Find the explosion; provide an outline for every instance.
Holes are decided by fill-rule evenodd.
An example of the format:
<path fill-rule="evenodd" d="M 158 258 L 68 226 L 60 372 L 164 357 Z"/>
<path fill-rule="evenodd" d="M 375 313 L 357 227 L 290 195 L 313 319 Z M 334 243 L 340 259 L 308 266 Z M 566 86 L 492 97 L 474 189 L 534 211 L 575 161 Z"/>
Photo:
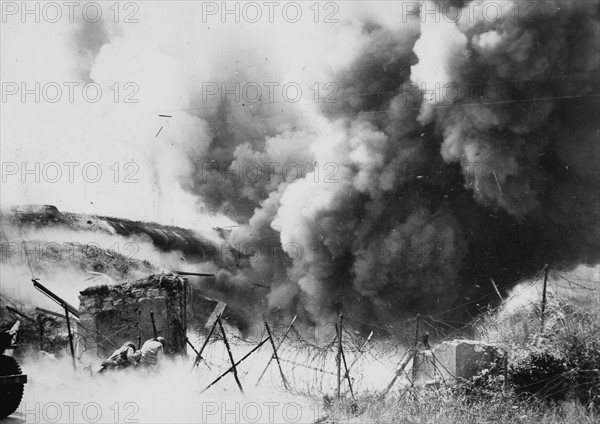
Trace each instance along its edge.
<path fill-rule="evenodd" d="M 336 72 L 340 101 L 319 110 L 300 111 L 291 118 L 295 130 L 271 128 L 260 120 L 269 116 L 262 108 L 244 110 L 225 104 L 215 114 L 228 128 L 216 132 L 203 159 L 231 163 L 229 170 L 255 162 L 285 163 L 286 159 L 315 165 L 293 181 L 276 178 L 258 183 L 228 180 L 224 188 L 219 178 L 206 178 L 206 169 L 196 168 L 190 190 L 204 199 L 215 211 L 231 211 L 243 225 L 232 232 L 230 241 L 265 246 L 276 236 L 288 256 L 268 262 L 263 255 L 250 265 L 251 278 L 270 286 L 268 308 L 298 314 L 312 322 L 334 321 L 338 312 L 366 322 L 394 322 L 415 312 L 436 313 L 492 290 L 491 286 L 478 290 L 475 284 L 492 276 L 506 287 L 549 262 L 565 267 L 597 261 L 599 235 L 598 94 L 599 36 L 598 3 L 538 2 L 535 17 L 517 19 L 505 9 L 501 19 L 484 19 L 485 1 L 454 22 L 443 24 L 416 16 L 400 28 L 388 28 L 373 20 L 360 22 L 361 51 L 347 66 Z M 323 179 L 323 164 L 335 164 L 334 181 Z M 258 124 L 267 135 L 257 134 Z"/>
<path fill-rule="evenodd" d="M 492 287 L 481 282 L 493 277 L 504 290 L 549 263 L 566 268 L 598 262 L 600 157 L 598 141 L 599 6 L 597 2 L 537 1 L 533 13 L 519 15 L 509 2 L 493 3 L 501 9 L 494 19 L 486 15 L 490 2 L 472 3 L 422 2 L 420 11 L 392 2 L 378 13 L 348 5 L 338 25 L 320 28 L 303 25 L 292 28 L 287 43 L 236 27 L 229 31 L 192 22 L 195 13 L 189 13 L 180 42 L 166 42 L 146 26 L 119 28 L 78 28 L 80 59 L 72 72 L 92 81 L 109 81 L 113 74 L 136 77 L 157 92 L 134 113 L 119 105 L 97 107 L 110 118 L 113 129 L 87 136 L 90 146 L 124 141 L 117 152 L 125 157 L 135 154 L 152 173 L 148 184 L 162 216 L 175 216 L 189 224 L 188 215 L 207 213 L 235 221 L 227 242 L 248 260 L 236 269 L 218 272 L 217 285 L 232 294 L 232 302 L 257 316 L 264 313 L 289 321 L 296 313 L 305 324 L 333 322 L 339 312 L 358 323 L 391 325 L 417 313 L 465 315 L 478 306 L 473 301 L 494 292 Z M 293 90 L 281 90 L 291 82 L 303 88 L 303 97 L 297 102 L 288 101 Z M 157 110 L 174 118 L 158 125 L 147 117 Z M 164 13 L 155 28 L 178 21 L 182 16 Z M 217 90 L 243 88 L 245 95 L 207 95 Z M 139 216 L 144 207 L 132 206 L 127 212 Z M 306 53 L 305 44 L 321 46 Z M 211 30 L 210 43 L 201 36 Z M 264 31 L 279 31 L 276 23 Z M 150 148 L 140 141 L 152 138 Z"/>

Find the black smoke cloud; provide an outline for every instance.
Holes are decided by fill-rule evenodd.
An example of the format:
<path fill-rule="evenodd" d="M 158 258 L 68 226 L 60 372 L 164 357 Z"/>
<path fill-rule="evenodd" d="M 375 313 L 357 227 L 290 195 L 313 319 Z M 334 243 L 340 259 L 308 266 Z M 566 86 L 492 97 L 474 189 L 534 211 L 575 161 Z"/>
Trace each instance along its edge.
<path fill-rule="evenodd" d="M 234 302 L 256 313 L 267 312 L 286 320 L 297 313 L 307 324 L 333 321 L 340 312 L 358 321 L 379 324 L 395 323 L 418 312 L 437 314 L 454 309 L 452 316 L 463 318 L 479 307 L 473 300 L 492 293 L 489 276 L 507 288 L 548 263 L 564 267 L 598 262 L 599 232 L 599 168 L 598 133 L 599 3 L 539 2 L 533 19 L 516 19 L 508 13 L 496 21 L 479 18 L 438 26 L 415 16 L 400 28 L 383 27 L 373 20 L 361 22 L 362 51 L 348 66 L 332 75 L 339 87 L 338 102 L 308 107 L 283 103 L 245 105 L 229 102 L 215 104 L 213 110 L 196 113 L 213 124 L 212 138 L 204 155 L 194 157 L 194 174 L 184 187 L 201 198 L 211 210 L 229 215 L 241 223 L 228 238 L 232 246 L 254 245 L 263 250 L 237 272 L 220 275 L 220 284 L 232 287 L 255 284 L 268 288 L 258 295 L 236 296 Z M 242 177 L 236 165 L 292 162 L 307 164 L 301 177 L 290 180 L 277 173 L 257 181 Z M 470 95 L 432 99 L 427 87 L 451 82 L 470 89 Z M 230 81 L 255 81 L 261 69 L 253 75 L 230 74 Z M 334 163 L 333 181 L 324 181 L 322 165 Z M 483 95 L 488 88 L 502 87 L 502 94 L 491 101 Z M 233 173 L 223 178 L 223 168 Z M 494 300 L 488 296 L 482 305 Z"/>
<path fill-rule="evenodd" d="M 599 59 L 599 42 L 598 3 L 579 5 L 562 2 L 538 2 L 534 14 L 522 19 L 503 19 L 496 22 L 482 21 L 458 24 L 457 28 L 464 36 L 468 60 L 455 53 L 445 66 L 454 73 L 456 82 L 473 90 L 470 96 L 433 105 L 430 117 L 443 139 L 441 154 L 447 162 L 458 162 L 464 166 L 489 163 L 493 178 L 476 177 L 471 181 L 475 198 L 482 204 L 493 209 L 502 209 L 514 216 L 544 222 L 550 232 L 567 233 L 568 245 L 575 249 L 574 258 L 596 250 L 598 239 L 598 186 L 600 175 L 598 135 L 599 89 L 598 69 Z M 495 97 L 492 101 L 483 94 L 497 88 Z"/>

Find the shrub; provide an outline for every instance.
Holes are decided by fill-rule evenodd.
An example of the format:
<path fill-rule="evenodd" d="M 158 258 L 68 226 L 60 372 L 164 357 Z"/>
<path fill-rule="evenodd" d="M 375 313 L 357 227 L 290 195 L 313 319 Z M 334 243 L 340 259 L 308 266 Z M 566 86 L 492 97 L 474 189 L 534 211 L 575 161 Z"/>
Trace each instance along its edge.
<path fill-rule="evenodd" d="M 565 399 L 567 391 L 571 382 L 572 376 L 564 359 L 557 357 L 546 351 L 532 351 L 515 363 L 511 364 L 510 368 L 511 382 L 517 394 L 534 394 L 539 396 L 544 399 L 550 399 L 555 401 Z"/>

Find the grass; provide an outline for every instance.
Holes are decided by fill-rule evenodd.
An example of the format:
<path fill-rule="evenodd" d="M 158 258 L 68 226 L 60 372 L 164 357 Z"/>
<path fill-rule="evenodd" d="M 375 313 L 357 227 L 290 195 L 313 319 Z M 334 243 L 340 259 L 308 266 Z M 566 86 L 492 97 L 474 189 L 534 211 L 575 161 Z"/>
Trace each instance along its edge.
<path fill-rule="evenodd" d="M 495 364 L 482 364 L 481 372 L 469 380 L 424 388 L 398 387 L 383 400 L 378 393 L 366 394 L 357 399 L 359 413 L 353 413 L 347 401 L 343 401 L 329 409 L 329 422 L 352 423 L 400 423 L 479 424 L 496 423 L 525 424 L 537 423 L 544 424 L 572 423 L 583 424 L 600 422 L 600 289 L 597 278 L 578 279 L 576 273 L 556 274 L 552 276 L 542 327 L 538 291 L 524 293 L 529 299 L 520 299 L 520 307 L 512 307 L 510 301 L 497 309 L 488 311 L 479 318 L 477 325 L 480 338 L 495 345 L 507 355 Z M 533 281 L 528 285 L 535 288 L 541 282 Z M 552 284 L 561 281 L 564 285 Z"/>
<path fill-rule="evenodd" d="M 437 391 L 417 390 L 410 390 L 402 395 L 391 397 L 383 401 L 375 399 L 363 399 L 359 400 L 367 406 L 361 416 L 353 418 L 348 416 L 343 422 L 353 422 L 354 418 L 357 422 L 370 423 L 396 423 L 477 424 L 500 423 L 523 424 L 539 423 L 544 424 L 575 423 L 579 424 L 596 423 L 600 420 L 600 415 L 587 409 L 580 403 L 572 401 L 552 405 L 533 399 L 526 400 L 517 398 L 511 393 L 499 393 L 494 397 L 477 400 L 465 395 L 460 395 L 444 390 Z"/>

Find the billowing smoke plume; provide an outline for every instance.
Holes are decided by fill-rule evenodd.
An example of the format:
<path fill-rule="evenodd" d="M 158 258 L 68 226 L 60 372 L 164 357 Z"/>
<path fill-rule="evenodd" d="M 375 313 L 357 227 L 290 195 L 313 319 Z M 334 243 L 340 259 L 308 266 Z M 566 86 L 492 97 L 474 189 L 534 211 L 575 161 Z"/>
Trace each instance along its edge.
<path fill-rule="evenodd" d="M 444 1 L 427 3 L 428 11 L 438 7 L 438 18 L 391 2 L 377 13 L 344 4 L 339 25 L 270 26 L 265 32 L 207 26 L 204 36 L 188 34 L 177 43 L 152 32 L 174 19 L 178 27 L 193 28 L 193 13 L 181 22 L 167 12 L 149 33 L 133 26 L 101 48 L 89 75 L 106 81 L 117 58 L 124 64 L 119 72 L 131 76 L 131 63 L 160 95 L 138 114 L 117 119 L 120 124 L 147 121 L 146 115 L 165 108 L 175 116 L 146 151 L 164 193 L 177 192 L 170 200 L 195 199 L 205 211 L 229 217 L 240 225 L 230 233 L 229 242 L 245 259 L 236 272 L 220 272 L 217 284 L 236 293 L 234 302 L 256 313 L 266 312 L 287 319 L 297 313 L 305 323 L 325 323 L 341 313 L 357 321 L 391 324 L 417 312 L 439 314 L 449 310 L 462 314 L 492 300 L 489 276 L 506 288 L 550 262 L 556 267 L 598 262 L 599 232 L 598 188 L 600 181 L 598 137 L 599 3 L 587 2 L 536 2 L 534 10 L 509 10 L 510 2 L 493 2 L 504 7 L 499 15 L 492 14 L 486 2 L 450 9 Z M 251 103 L 220 94 L 206 98 L 205 82 L 227 86 L 294 82 L 304 88 L 304 96 L 296 103 L 283 100 L 280 92 Z M 333 82 L 335 103 L 324 102 L 327 81 Z M 318 81 L 320 102 L 315 102 L 310 87 Z M 138 130 L 126 133 L 148 141 L 148 135 Z M 278 46 L 277 30 L 290 36 Z M 130 141 L 145 152 L 141 139 Z M 176 177 L 160 182 L 172 169 Z"/>
<path fill-rule="evenodd" d="M 596 119 L 598 110 L 598 4 L 585 8 L 559 2 L 539 2 L 530 16 L 515 17 L 494 22 L 469 22 L 466 16 L 446 34 L 449 40 L 459 40 L 445 44 L 446 52 L 442 64 L 426 43 L 440 34 L 436 25 L 424 25 L 422 37 L 414 49 L 422 56 L 420 63 L 413 68 L 415 79 L 429 87 L 454 81 L 459 87 L 452 101 L 425 102 L 422 121 L 436 120 L 436 126 L 444 138 L 440 152 L 446 161 L 460 163 L 466 167 L 487 162 L 491 178 L 474 177 L 475 197 L 486 205 L 499 206 L 515 215 L 528 215 L 537 209 L 563 223 L 587 227 L 586 242 L 598 241 L 598 226 L 593 224 L 597 217 L 598 149 L 598 123 Z M 442 79 L 432 79 L 431 70 L 442 68 Z M 584 220 L 579 224 L 573 222 L 572 214 L 577 210 Z M 486 2 L 472 12 L 484 16 Z M 509 16 L 508 3 L 502 3 L 504 16 Z"/>
<path fill-rule="evenodd" d="M 226 103 L 217 114 L 226 129 L 216 135 L 204 160 L 215 159 L 234 175 L 252 163 L 312 163 L 302 175 L 287 182 L 276 172 L 271 180 L 227 179 L 207 178 L 207 168 L 197 168 L 193 189 L 216 208 L 230 208 L 244 225 L 232 232 L 231 242 L 262 247 L 250 269 L 240 273 L 271 287 L 267 296 L 271 310 L 285 310 L 316 322 L 331 320 L 340 312 L 360 320 L 393 322 L 415 312 L 440 312 L 489 292 L 489 276 L 507 285 L 552 260 L 557 266 L 597 260 L 598 227 L 598 6 L 544 2 L 535 7 L 535 16 L 518 16 L 503 8 L 503 18 L 490 19 L 484 2 L 452 23 L 439 3 L 440 16 L 416 16 L 399 28 L 384 27 L 375 21 L 360 22 L 360 53 L 344 68 L 335 72 L 341 101 L 316 111 L 312 106 L 281 118 L 290 125 L 278 131 L 269 125 L 269 112 L 260 108 L 241 111 Z M 266 246 L 276 237 L 288 255 L 266 257 Z M 331 181 L 323 177 L 323 164 L 331 164 Z"/>

